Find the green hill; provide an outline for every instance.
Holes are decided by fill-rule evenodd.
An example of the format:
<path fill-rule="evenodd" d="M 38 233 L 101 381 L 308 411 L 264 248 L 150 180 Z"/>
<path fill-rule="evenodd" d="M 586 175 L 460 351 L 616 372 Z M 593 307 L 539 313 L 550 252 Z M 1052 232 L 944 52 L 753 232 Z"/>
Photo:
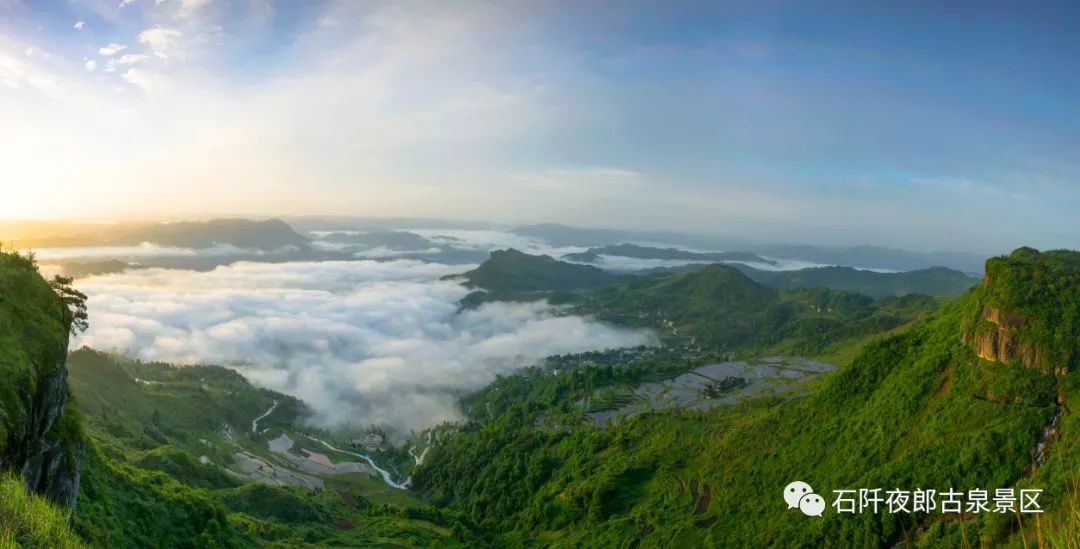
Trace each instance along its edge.
<path fill-rule="evenodd" d="M 886 273 L 836 266 L 812 268 L 789 271 L 764 271 L 740 266 L 736 266 L 752 279 L 767 286 L 777 289 L 800 287 L 809 288 L 820 287 L 842 291 L 860 293 L 876 298 L 914 294 L 934 295 L 963 293 L 976 284 L 978 280 L 959 271 L 943 267 L 938 267 L 894 273 Z"/>
<path fill-rule="evenodd" d="M 836 342 L 893 329 L 935 308 L 938 303 L 925 296 L 911 296 L 876 301 L 866 296 L 823 289 L 796 289 L 777 291 L 753 281 L 734 266 L 710 265 L 682 273 L 622 277 L 618 282 L 588 291 L 580 298 L 577 310 L 617 324 L 655 327 L 665 334 L 691 340 L 700 347 L 716 350 L 753 349 L 781 345 L 786 352 L 815 353 Z"/>
<path fill-rule="evenodd" d="M 514 249 L 493 251 L 488 259 L 475 269 L 459 275 L 468 286 L 484 289 L 496 295 L 510 295 L 522 293 L 546 291 L 560 292 L 577 290 L 594 287 L 609 283 L 615 280 L 615 276 L 595 267 L 562 262 L 548 256 L 538 256 L 526 254 Z"/>

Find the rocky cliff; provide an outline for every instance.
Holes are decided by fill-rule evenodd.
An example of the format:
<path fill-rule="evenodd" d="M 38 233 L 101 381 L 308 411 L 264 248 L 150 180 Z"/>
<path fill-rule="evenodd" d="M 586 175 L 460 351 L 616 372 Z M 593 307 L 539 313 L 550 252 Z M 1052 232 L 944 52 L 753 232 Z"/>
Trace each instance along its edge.
<path fill-rule="evenodd" d="M 0 385 L 0 470 L 20 472 L 27 488 L 65 506 L 74 507 L 77 497 L 84 444 L 79 421 L 75 411 L 68 406 L 69 396 L 65 363 L 72 316 L 64 303 L 37 271 L 31 259 L 0 252 L 0 375 L 4 381 Z"/>
<path fill-rule="evenodd" d="M 1080 253 L 1065 251 L 1040 252 L 1030 248 L 1020 248 L 1008 256 L 988 259 L 982 284 L 973 290 L 973 306 L 963 325 L 961 339 L 981 358 L 995 362 L 1017 364 L 1049 374 L 1061 375 L 1076 367 L 1080 351 L 1080 303 L 1071 296 L 1080 295 Z"/>

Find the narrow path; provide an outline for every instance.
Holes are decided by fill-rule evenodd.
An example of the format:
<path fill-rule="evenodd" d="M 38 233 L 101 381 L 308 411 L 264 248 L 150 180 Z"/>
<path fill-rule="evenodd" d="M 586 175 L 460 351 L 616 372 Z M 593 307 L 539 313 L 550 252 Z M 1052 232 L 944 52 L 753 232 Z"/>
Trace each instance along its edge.
<path fill-rule="evenodd" d="M 339 449 L 334 447 L 322 440 L 306 435 L 302 435 L 307 438 L 321 444 L 330 450 L 361 458 L 368 462 L 382 477 L 386 484 L 394 488 L 405 490 L 411 485 L 411 477 L 407 478 L 404 482 L 399 483 L 394 480 L 391 473 L 381 468 L 369 457 L 365 455 L 349 451 Z"/>
<path fill-rule="evenodd" d="M 272 406 L 263 414 L 252 421 L 252 433 L 257 435 L 257 425 L 259 421 L 265 418 L 271 414 L 277 406 L 278 402 L 274 399 Z"/>
<path fill-rule="evenodd" d="M 418 457 L 413 451 L 416 447 L 410 447 L 408 451 L 409 455 L 413 457 L 416 465 L 422 465 L 423 461 L 431 447 L 430 445 L 423 450 Z"/>

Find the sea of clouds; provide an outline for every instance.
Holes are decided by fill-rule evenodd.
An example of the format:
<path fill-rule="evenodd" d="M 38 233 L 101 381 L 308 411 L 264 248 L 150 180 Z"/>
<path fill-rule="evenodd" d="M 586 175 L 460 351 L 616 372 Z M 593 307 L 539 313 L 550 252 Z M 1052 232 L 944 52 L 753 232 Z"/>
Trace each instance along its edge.
<path fill-rule="evenodd" d="M 51 261 L 66 260 L 121 259 L 167 257 L 227 256 L 236 255 L 265 255 L 269 253 L 283 253 L 294 251 L 296 248 L 288 247 L 270 252 L 252 248 L 243 248 L 227 244 L 220 244 L 210 247 L 197 249 L 180 247 L 164 246 L 145 242 L 137 245 L 123 246 L 95 246 L 42 248 L 34 250 L 35 255 L 38 260 Z"/>
<path fill-rule="evenodd" d="M 313 408 L 316 423 L 323 426 L 381 424 L 405 433 L 462 417 L 455 401 L 462 393 L 482 387 L 499 374 L 506 374 L 550 355 L 655 343 L 652 332 L 621 329 L 586 318 L 564 314 L 547 303 L 491 303 L 474 310 L 460 311 L 458 301 L 470 291 L 456 282 L 439 280 L 442 276 L 465 271 L 464 267 L 397 259 L 389 261 L 353 261 L 270 263 L 241 262 L 204 272 L 169 269 L 143 269 L 79 280 L 79 288 L 89 295 L 91 326 L 74 344 L 115 351 L 137 358 L 183 364 L 222 364 L 236 369 L 258 385 L 297 396 Z"/>

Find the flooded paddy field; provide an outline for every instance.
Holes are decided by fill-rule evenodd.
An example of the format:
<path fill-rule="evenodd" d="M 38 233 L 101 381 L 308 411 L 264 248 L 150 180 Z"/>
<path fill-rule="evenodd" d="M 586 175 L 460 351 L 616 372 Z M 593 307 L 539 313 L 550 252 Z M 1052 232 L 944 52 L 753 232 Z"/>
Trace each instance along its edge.
<path fill-rule="evenodd" d="M 768 357 L 754 360 L 726 362 L 706 365 L 668 379 L 654 382 L 642 383 L 635 387 L 610 388 L 600 391 L 587 402 L 579 402 L 599 428 L 648 410 L 681 409 L 707 410 L 717 406 L 736 404 L 746 399 L 792 392 L 822 374 L 834 370 L 835 365 L 796 357 Z"/>

